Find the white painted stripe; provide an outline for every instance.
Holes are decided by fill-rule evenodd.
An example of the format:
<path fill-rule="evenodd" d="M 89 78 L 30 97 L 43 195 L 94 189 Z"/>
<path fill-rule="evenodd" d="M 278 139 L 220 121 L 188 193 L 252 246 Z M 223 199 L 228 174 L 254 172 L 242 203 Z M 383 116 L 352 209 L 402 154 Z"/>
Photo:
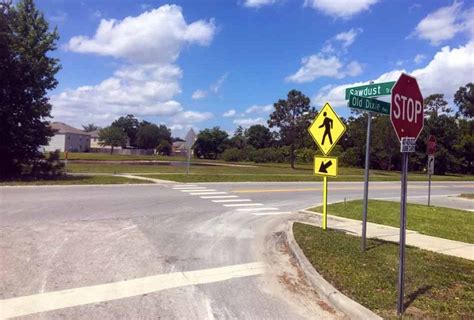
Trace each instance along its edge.
<path fill-rule="evenodd" d="M 212 191 L 216 191 L 218 190 L 212 189 L 201 189 L 203 190 L 199 189 L 187 189 L 185 190 L 179 190 L 182 192 L 203 192 Z"/>
<path fill-rule="evenodd" d="M 198 185 L 192 184 L 183 184 L 179 185 L 174 185 L 174 187 L 195 187 Z"/>
<path fill-rule="evenodd" d="M 202 196 L 199 198 L 206 199 L 214 199 L 231 198 L 238 198 L 238 196 L 234 195 L 226 195 L 224 196 Z"/>
<path fill-rule="evenodd" d="M 251 263 L 199 270 L 164 274 L 105 284 L 63 290 L 37 294 L 26 296 L 0 300 L 0 317 L 4 319 L 71 307 L 120 299 L 136 296 L 178 287 L 218 282 L 236 278 L 252 276 L 263 274 L 265 270 L 264 264 L 260 262 Z"/>
<path fill-rule="evenodd" d="M 252 215 L 259 216 L 274 215 L 278 215 L 291 214 L 293 213 L 289 211 L 283 212 L 285 211 L 276 211 L 278 212 L 273 211 L 271 212 L 256 212 L 252 213 Z"/>
<path fill-rule="evenodd" d="M 195 193 L 190 193 L 190 195 L 219 195 L 228 194 L 225 192 L 193 192 Z"/>
<path fill-rule="evenodd" d="M 275 210 L 280 210 L 277 208 L 265 207 L 263 208 L 251 208 L 237 209 L 237 211 L 246 211 L 244 212 L 253 211 L 258 211 Z"/>
<path fill-rule="evenodd" d="M 250 199 L 232 199 L 228 200 L 212 200 L 212 202 L 218 203 L 235 202 L 249 202 L 253 200 Z"/>
<path fill-rule="evenodd" d="M 206 187 L 174 187 L 173 190 L 193 190 L 206 189 Z"/>
<path fill-rule="evenodd" d="M 263 206 L 263 204 L 259 203 L 244 203 L 242 204 L 225 204 L 222 206 L 229 207 L 235 207 L 252 206 Z"/>

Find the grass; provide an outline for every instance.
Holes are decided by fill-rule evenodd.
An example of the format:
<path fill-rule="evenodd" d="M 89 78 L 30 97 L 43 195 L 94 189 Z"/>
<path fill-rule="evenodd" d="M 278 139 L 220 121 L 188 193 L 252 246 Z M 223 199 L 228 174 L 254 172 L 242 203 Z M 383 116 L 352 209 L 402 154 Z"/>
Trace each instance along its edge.
<path fill-rule="evenodd" d="M 175 156 L 150 155 L 126 155 L 103 153 L 90 153 L 68 152 L 68 160 L 83 160 L 106 161 L 121 161 L 144 160 L 154 160 L 177 161 L 182 161 L 187 159 L 185 157 Z M 64 152 L 61 152 L 60 156 L 63 161 L 65 157 Z"/>
<path fill-rule="evenodd" d="M 73 176 L 59 177 L 55 179 L 41 180 L 24 180 L 2 181 L 0 182 L 0 186 L 4 186 L 43 185 L 83 185 L 106 184 L 138 184 L 149 183 L 151 182 L 142 180 L 116 176 L 97 175 L 95 176 Z"/>
<path fill-rule="evenodd" d="M 151 176 L 149 175 L 160 174 L 172 175 L 159 178 L 183 182 L 220 182 L 269 181 L 321 181 L 322 177 L 314 176 L 311 164 L 298 164 L 296 169 L 291 169 L 288 164 L 252 164 L 254 167 L 242 167 L 212 166 L 195 163 L 191 166 L 191 172 L 193 175 L 185 176 L 185 166 L 175 163 L 171 165 L 163 164 L 139 164 L 102 163 L 98 162 L 94 163 L 75 163 L 72 161 L 68 163 L 68 171 L 76 173 L 130 173 Z M 340 167 L 338 178 L 329 178 L 334 181 L 363 181 L 363 169 L 359 168 Z M 400 181 L 400 173 L 395 171 L 372 170 L 370 179 L 373 181 Z M 442 181 L 461 181 L 474 180 L 473 175 L 447 175 L 445 176 L 433 176 L 433 180 Z M 427 181 L 427 174 L 415 173 L 410 173 L 409 181 Z"/>
<path fill-rule="evenodd" d="M 474 243 L 474 214 L 466 211 L 447 208 L 413 204 L 407 204 L 407 228 L 421 233 L 427 235 L 470 243 Z M 370 200 L 368 208 L 368 221 L 379 224 L 399 227 L 400 203 L 396 202 L 374 200 Z M 328 206 L 328 214 L 359 220 L 362 220 L 362 200 L 357 200 L 344 203 L 336 203 Z M 321 212 L 323 207 L 318 207 L 310 210 Z"/>
<path fill-rule="evenodd" d="M 474 199 L 474 193 L 469 193 L 471 194 L 461 194 L 460 197 L 470 199 Z"/>
<path fill-rule="evenodd" d="M 372 239 L 367 242 L 369 250 L 364 253 L 360 252 L 360 238 L 333 230 L 323 231 L 321 228 L 295 222 L 293 229 L 296 240 L 308 259 L 319 273 L 344 294 L 370 309 L 384 318 L 396 318 L 396 307 L 398 268 L 398 244 Z M 464 259 L 449 256 L 407 246 L 406 250 L 405 299 L 406 310 L 405 314 L 407 318 L 426 319 L 471 319 L 474 312 L 474 262 Z"/>

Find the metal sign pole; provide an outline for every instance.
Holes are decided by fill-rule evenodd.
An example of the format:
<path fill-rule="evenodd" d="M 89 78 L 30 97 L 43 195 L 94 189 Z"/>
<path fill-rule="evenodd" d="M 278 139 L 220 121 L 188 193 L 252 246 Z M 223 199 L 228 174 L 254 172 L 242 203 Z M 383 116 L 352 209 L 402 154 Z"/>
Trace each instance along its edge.
<path fill-rule="evenodd" d="M 405 253 L 406 231 L 406 208 L 407 186 L 408 157 L 408 152 L 402 152 L 402 168 L 401 191 L 400 214 L 400 229 L 399 252 L 399 265 L 398 288 L 397 311 L 397 315 L 400 316 L 404 311 L 404 282 L 405 260 Z"/>
<path fill-rule="evenodd" d="M 370 142 L 371 132 L 372 112 L 368 112 L 367 132 L 366 143 L 365 166 L 364 192 L 363 216 L 362 223 L 362 241 L 361 248 L 364 253 L 366 249 L 367 213 L 368 207 L 368 198 L 369 178 L 370 156 Z"/>
<path fill-rule="evenodd" d="M 328 185 L 327 178 L 325 175 L 323 178 L 323 220 L 322 222 L 323 230 L 326 230 L 327 228 L 327 189 Z"/>
<path fill-rule="evenodd" d="M 186 170 L 186 174 L 189 174 L 190 165 L 191 153 L 191 148 L 188 148 L 187 151 L 187 159 Z"/>
<path fill-rule="evenodd" d="M 431 184 L 432 174 L 429 174 L 429 178 L 428 191 L 428 207 L 430 206 L 430 202 L 431 188 Z"/>

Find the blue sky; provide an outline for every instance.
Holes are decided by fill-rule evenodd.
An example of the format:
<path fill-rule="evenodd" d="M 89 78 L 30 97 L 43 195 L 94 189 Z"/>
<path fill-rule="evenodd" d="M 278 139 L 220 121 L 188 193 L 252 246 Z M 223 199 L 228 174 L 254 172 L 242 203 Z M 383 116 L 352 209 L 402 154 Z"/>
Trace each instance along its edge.
<path fill-rule="evenodd" d="M 105 126 L 119 116 L 131 113 L 142 119 L 171 126 L 175 135 L 183 135 L 190 126 L 199 129 L 217 125 L 232 133 L 239 124 L 245 126 L 265 122 L 274 102 L 285 97 L 289 90 L 298 89 L 310 97 L 317 110 L 328 100 L 342 116 L 348 116 L 350 111 L 345 105 L 343 91 L 345 87 L 370 81 L 395 81 L 402 70 L 417 76 L 424 95 L 442 91 L 450 101 L 457 87 L 474 80 L 474 10 L 471 2 L 432 0 L 428 1 L 380 0 L 197 0 L 168 2 L 162 1 L 105 1 L 37 0 L 37 4 L 53 26 L 57 26 L 60 34 L 59 49 L 53 54 L 60 59 L 63 67 L 58 76 L 59 86 L 50 93 L 54 119 L 78 126 L 89 123 Z"/>

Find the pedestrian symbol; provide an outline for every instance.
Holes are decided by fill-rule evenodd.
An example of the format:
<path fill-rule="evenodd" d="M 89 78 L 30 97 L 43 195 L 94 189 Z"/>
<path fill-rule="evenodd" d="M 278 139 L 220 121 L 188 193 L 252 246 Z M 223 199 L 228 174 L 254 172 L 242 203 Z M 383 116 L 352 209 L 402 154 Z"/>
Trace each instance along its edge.
<path fill-rule="evenodd" d="M 309 132 L 324 155 L 328 155 L 329 153 L 344 133 L 346 129 L 345 125 L 337 115 L 330 105 L 327 102 L 320 111 L 311 125 L 308 129 Z"/>

